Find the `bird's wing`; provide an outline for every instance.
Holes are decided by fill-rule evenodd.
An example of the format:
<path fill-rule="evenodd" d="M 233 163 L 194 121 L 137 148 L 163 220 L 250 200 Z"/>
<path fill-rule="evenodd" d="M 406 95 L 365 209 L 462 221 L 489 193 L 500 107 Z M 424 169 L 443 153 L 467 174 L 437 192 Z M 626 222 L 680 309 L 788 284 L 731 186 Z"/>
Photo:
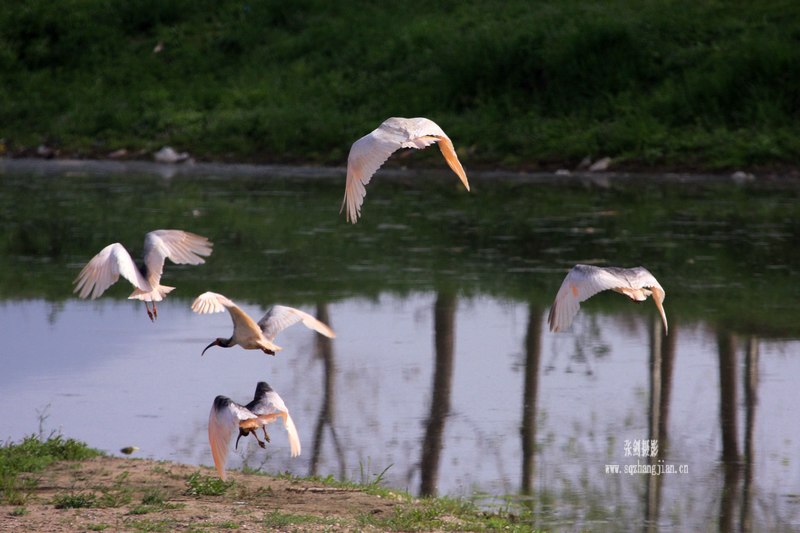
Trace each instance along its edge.
<path fill-rule="evenodd" d="M 240 421 L 257 418 L 257 416 L 242 406 L 223 396 L 216 396 L 209 415 L 208 432 L 209 441 L 216 469 L 221 479 L 225 480 L 225 466 L 231 437 L 234 431 L 238 429 Z"/>
<path fill-rule="evenodd" d="M 257 415 L 264 424 L 268 424 L 278 418 L 282 418 L 284 422 L 284 426 L 287 431 L 290 445 L 291 454 L 292 458 L 300 454 L 301 448 L 299 437 L 293 421 L 283 400 L 278 393 L 270 388 L 267 390 L 261 390 L 257 388 L 254 400 L 247 404 L 246 408 L 251 412 Z"/>
<path fill-rule="evenodd" d="M 158 284 L 162 274 L 165 259 L 170 259 L 173 263 L 197 265 L 205 262 L 203 257 L 211 254 L 213 244 L 205 237 L 180 230 L 166 230 L 162 229 L 149 232 L 145 235 L 144 254 L 144 261 L 151 284 Z"/>
<path fill-rule="evenodd" d="M 550 330 L 555 332 L 565 330 L 570 326 L 575 315 L 580 307 L 579 303 L 602 291 L 619 287 L 625 287 L 630 286 L 626 279 L 605 268 L 579 264 L 571 269 L 564 280 L 551 307 L 548 319 Z"/>
<path fill-rule="evenodd" d="M 246 313 L 231 300 L 223 295 L 208 291 L 196 297 L 191 307 L 194 312 L 201 314 L 222 312 L 226 310 L 229 312 L 234 326 L 234 337 L 236 335 L 237 330 L 245 330 L 256 335 L 261 331 L 259 325 Z M 274 351 L 280 350 L 280 348 L 275 346 L 267 346 Z"/>
<path fill-rule="evenodd" d="M 202 314 L 222 312 L 231 308 L 238 308 L 238 306 L 232 301 L 223 295 L 209 291 L 198 296 L 193 302 L 191 308 L 195 313 Z"/>
<path fill-rule="evenodd" d="M 301 454 L 301 446 L 299 436 L 295 425 L 291 417 L 287 411 L 284 418 L 284 425 L 287 431 L 290 445 L 290 453 L 293 458 Z"/>
<path fill-rule="evenodd" d="M 403 142 L 409 140 L 402 133 L 387 131 L 383 125 L 354 142 L 349 153 L 348 160 L 345 193 L 340 211 L 345 210 L 347 221 L 355 223 L 360 215 L 360 211 L 366 192 L 366 187 L 373 175 L 395 151 L 403 147 Z"/>
<path fill-rule="evenodd" d="M 401 148 L 412 148 L 421 149 L 438 142 L 442 153 L 451 169 L 457 174 L 466 188 L 470 189 L 466 175 L 459 161 L 451 140 L 435 122 L 423 117 L 410 118 L 392 117 L 383 122 L 377 129 L 354 142 L 349 153 L 345 194 L 340 212 L 346 208 L 346 217 L 349 222 L 355 223 L 360 215 L 360 211 L 366 192 L 366 187 L 372 176 L 395 151 Z"/>
<path fill-rule="evenodd" d="M 121 275 L 139 289 L 148 292 L 152 290 L 150 285 L 139 270 L 127 250 L 119 242 L 107 246 L 87 263 L 74 281 L 76 285 L 74 291 L 79 293 L 80 298 L 87 298 L 90 294 L 92 299 L 99 297 L 106 289 L 117 281 Z"/>
<path fill-rule="evenodd" d="M 258 324 L 263 334 L 269 341 L 273 341 L 279 332 L 294 324 L 301 321 L 307 327 L 317 332 L 330 338 L 335 338 L 335 334 L 331 328 L 311 315 L 300 310 L 287 306 L 275 305 L 267 311 L 265 315 L 261 318 Z"/>
<path fill-rule="evenodd" d="M 636 267 L 627 270 L 627 277 L 633 288 L 649 288 L 652 292 L 653 299 L 662 319 L 665 331 L 668 335 L 668 323 L 663 305 L 663 301 L 665 297 L 665 291 L 655 277 L 644 267 Z"/>

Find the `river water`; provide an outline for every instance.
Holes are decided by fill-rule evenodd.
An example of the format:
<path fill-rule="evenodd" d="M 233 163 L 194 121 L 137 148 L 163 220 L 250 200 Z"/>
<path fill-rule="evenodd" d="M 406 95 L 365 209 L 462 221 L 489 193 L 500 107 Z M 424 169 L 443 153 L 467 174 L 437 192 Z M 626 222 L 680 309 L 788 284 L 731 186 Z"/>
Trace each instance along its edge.
<path fill-rule="evenodd" d="M 416 494 L 449 494 L 517 512 L 534 526 L 555 529 L 618 529 L 619 525 L 652 530 L 789 530 L 800 526 L 800 423 L 796 377 L 800 374 L 799 203 L 795 188 L 659 179 L 584 180 L 476 178 L 468 194 L 448 175 L 399 172 L 376 176 L 369 188 L 361 223 L 349 226 L 338 213 L 344 179 L 334 173 L 250 167 L 240 173 L 213 166 L 182 174 L 159 167 L 127 168 L 3 166 L 0 214 L 4 237 L 0 273 L 0 317 L 4 339 L 0 360 L 0 437 L 10 440 L 57 431 L 115 455 L 123 446 L 138 445 L 138 456 L 211 466 L 206 430 L 208 411 L 217 393 L 245 404 L 259 380 L 267 380 L 283 397 L 298 428 L 304 452 L 290 459 L 285 432 L 274 426 L 266 452 L 249 441 L 231 455 L 228 466 L 380 483 Z M 159 307 L 159 319 L 151 324 L 141 303 L 125 299 L 131 289 L 120 282 L 95 302 L 74 297 L 71 283 L 83 264 L 108 243 L 120 241 L 138 258 L 144 232 L 173 226 L 208 236 L 216 245 L 206 265 L 194 267 L 166 265 L 164 283 L 178 287 Z M 666 337 L 652 302 L 635 305 L 620 295 L 605 292 L 584 303 L 568 333 L 548 332 L 547 310 L 568 268 L 578 262 L 647 267 L 664 286 L 670 329 Z M 239 348 L 201 350 L 215 338 L 232 334 L 229 315 L 193 315 L 191 299 L 208 289 L 228 295 L 256 319 L 274 302 L 295 306 L 321 317 L 338 332 L 330 343 L 299 325 L 282 332 L 276 341 L 285 348 L 275 358 Z"/>

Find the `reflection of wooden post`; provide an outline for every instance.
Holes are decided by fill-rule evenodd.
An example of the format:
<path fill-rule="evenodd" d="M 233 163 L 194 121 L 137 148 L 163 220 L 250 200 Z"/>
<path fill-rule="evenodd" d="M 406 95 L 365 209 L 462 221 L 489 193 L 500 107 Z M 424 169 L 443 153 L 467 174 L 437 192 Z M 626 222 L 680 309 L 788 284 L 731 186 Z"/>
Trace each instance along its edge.
<path fill-rule="evenodd" d="M 749 337 L 745 363 L 744 389 L 745 411 L 744 458 L 744 477 L 742 493 L 742 503 L 740 521 L 740 531 L 752 531 L 752 521 L 751 510 L 753 486 L 752 481 L 755 458 L 753 443 L 755 416 L 757 401 L 759 346 L 757 337 Z"/>
<path fill-rule="evenodd" d="M 532 491 L 535 462 L 536 434 L 536 415 L 541 347 L 541 338 L 542 310 L 532 304 L 529 307 L 529 315 L 525 343 L 525 353 L 523 407 L 521 431 L 522 447 L 522 467 L 521 492 L 529 495 Z"/>
<path fill-rule="evenodd" d="M 427 422 L 422 451 L 421 467 L 421 479 L 420 494 L 424 496 L 435 495 L 437 488 L 438 473 L 442 444 L 442 439 L 445 420 L 449 412 L 452 383 L 456 299 L 454 295 L 440 293 L 435 303 L 434 319 L 435 366 L 433 378 L 430 415 Z"/>
<path fill-rule="evenodd" d="M 724 473 L 724 482 L 720 502 L 718 525 L 719 531 L 731 531 L 736 503 L 736 488 L 740 480 L 739 458 L 737 440 L 736 395 L 736 369 L 735 342 L 732 334 L 718 331 L 717 336 L 719 360 L 720 392 L 720 419 L 722 439 L 722 457 Z"/>
<path fill-rule="evenodd" d="M 317 475 L 318 463 L 322 445 L 323 432 L 326 425 L 329 427 L 334 445 L 339 461 L 340 479 L 345 479 L 346 468 L 344 454 L 339 442 L 333 423 L 335 399 L 334 388 L 334 380 L 336 371 L 331 339 L 322 335 L 315 335 L 317 356 L 322 359 L 324 367 L 323 374 L 324 384 L 323 391 L 323 400 L 320 410 L 315 430 L 309 471 L 311 476 Z M 318 303 L 316 312 L 317 318 L 324 323 L 331 325 L 327 303 Z"/>
<path fill-rule="evenodd" d="M 663 376 L 662 375 L 663 366 L 662 353 L 663 339 L 661 325 L 657 319 L 652 319 L 650 330 L 650 387 L 649 410 L 649 440 L 659 443 L 658 455 L 648 457 L 648 464 L 657 464 L 664 452 L 661 448 L 661 436 L 660 431 L 662 427 L 661 417 Z M 651 531 L 657 523 L 660 504 L 660 476 L 649 475 L 647 479 L 645 491 L 645 508 L 644 531 Z"/>
<path fill-rule="evenodd" d="M 677 340 L 680 330 L 680 323 L 676 320 L 671 325 L 670 334 L 662 337 L 661 395 L 660 412 L 660 424 L 658 429 L 659 447 L 659 455 L 666 455 L 669 446 L 668 425 L 673 373 L 677 344 Z"/>
<path fill-rule="evenodd" d="M 720 417 L 722 441 L 722 461 L 726 463 L 736 463 L 739 458 L 737 441 L 736 392 L 736 369 L 735 342 L 732 334 L 718 331 L 717 336 L 719 360 L 720 394 Z"/>

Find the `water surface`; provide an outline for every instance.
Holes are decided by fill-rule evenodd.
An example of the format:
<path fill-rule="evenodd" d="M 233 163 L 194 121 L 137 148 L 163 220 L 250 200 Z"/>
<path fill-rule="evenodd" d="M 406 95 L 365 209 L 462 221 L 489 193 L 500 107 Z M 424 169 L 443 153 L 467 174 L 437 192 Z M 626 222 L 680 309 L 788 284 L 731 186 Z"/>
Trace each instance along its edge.
<path fill-rule="evenodd" d="M 284 432 L 274 427 L 267 452 L 247 442 L 228 465 L 368 481 L 383 473 L 384 484 L 412 492 L 448 494 L 511 506 L 537 527 L 611 529 L 621 523 L 660 530 L 719 529 L 786 530 L 800 525 L 799 425 L 794 377 L 800 373 L 797 191 L 714 183 L 706 186 L 658 182 L 603 187 L 475 179 L 474 193 L 466 194 L 448 179 L 397 177 L 371 183 L 362 222 L 352 227 L 337 215 L 343 184 L 328 177 L 278 177 L 271 174 L 162 176 L 147 174 L 108 174 L 71 169 L 69 174 L 6 173 L 0 203 L 3 238 L 0 262 L 0 315 L 5 341 L 0 357 L 0 436 L 15 440 L 34 432 L 56 430 L 113 454 L 128 444 L 140 446 L 140 456 L 211 465 L 205 429 L 211 402 L 217 393 L 247 402 L 258 380 L 266 380 L 283 396 L 298 426 L 304 453 L 291 460 Z M 179 287 L 159 306 L 159 321 L 151 325 L 141 304 L 124 299 L 131 290 L 120 283 L 94 303 L 73 298 L 70 285 L 81 266 L 107 243 L 121 240 L 137 257 L 145 231 L 174 226 L 210 236 L 216 251 L 202 267 L 167 266 L 164 282 Z M 633 305 L 617 294 L 602 294 L 585 303 L 569 333 L 549 334 L 546 323 L 547 309 L 569 266 L 577 262 L 647 266 L 666 288 L 670 335 L 664 336 L 653 304 Z M 194 296 L 208 289 L 223 292 L 257 318 L 273 303 L 293 304 L 328 320 L 339 336 L 328 344 L 298 325 L 277 339 L 285 349 L 275 358 L 237 348 L 201 351 L 213 338 L 231 334 L 227 314 L 196 316 L 188 309 Z M 657 476 L 608 473 L 605 465 L 684 465 L 687 472 Z M 659 442 L 655 458 L 633 453 L 634 444 Z"/>

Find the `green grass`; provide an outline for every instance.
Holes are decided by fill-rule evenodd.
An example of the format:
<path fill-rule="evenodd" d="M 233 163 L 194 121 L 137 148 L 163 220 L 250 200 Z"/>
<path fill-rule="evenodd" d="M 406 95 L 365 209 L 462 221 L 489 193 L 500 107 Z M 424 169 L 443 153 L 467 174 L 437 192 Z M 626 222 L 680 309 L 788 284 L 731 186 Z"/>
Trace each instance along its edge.
<path fill-rule="evenodd" d="M 73 439 L 64 439 L 61 435 L 54 434 L 45 439 L 39 436 L 31 435 L 18 442 L 4 442 L 0 448 L 0 503 L 5 503 L 9 505 L 23 505 L 28 501 L 38 485 L 38 478 L 34 475 L 21 475 L 40 472 L 56 461 L 79 461 L 102 455 L 100 451 L 90 448 L 85 444 Z"/>
<path fill-rule="evenodd" d="M 54 496 L 52 502 L 57 509 L 66 509 L 89 508 L 99 507 L 98 501 L 99 499 L 96 494 L 89 492 L 71 492 Z"/>
<path fill-rule="evenodd" d="M 187 480 L 187 487 L 186 494 L 196 496 L 215 496 L 223 494 L 234 485 L 234 481 L 224 481 L 215 476 L 204 475 L 196 472 L 189 476 Z"/>
<path fill-rule="evenodd" d="M 379 516 L 369 513 L 364 513 L 358 517 L 358 525 L 376 527 L 383 530 L 402 531 L 428 531 L 432 530 L 455 531 L 492 531 L 496 530 L 526 532 L 532 531 L 530 517 L 522 517 L 505 512 L 487 512 L 481 510 L 471 502 L 443 497 L 441 498 L 423 498 L 417 501 L 417 505 L 408 507 L 397 507 L 390 516 Z"/>
<path fill-rule="evenodd" d="M 166 1 L 35 0 L 8 5 L 0 14 L 0 99 L 0 137 L 11 151 L 46 143 L 67 153 L 103 154 L 117 148 L 153 151 L 167 143 L 207 158 L 281 162 L 306 161 L 343 165 L 350 143 L 390 116 L 430 116 L 451 135 L 469 167 L 477 164 L 534 167 L 575 164 L 585 156 L 611 156 L 632 166 L 724 168 L 796 163 L 800 148 L 800 5 L 793 1 L 729 2 L 590 0 L 479 2 L 402 3 L 307 0 L 289 3 L 272 0 L 256 2 Z M 431 153 L 417 156 L 425 161 L 437 156 Z"/>

